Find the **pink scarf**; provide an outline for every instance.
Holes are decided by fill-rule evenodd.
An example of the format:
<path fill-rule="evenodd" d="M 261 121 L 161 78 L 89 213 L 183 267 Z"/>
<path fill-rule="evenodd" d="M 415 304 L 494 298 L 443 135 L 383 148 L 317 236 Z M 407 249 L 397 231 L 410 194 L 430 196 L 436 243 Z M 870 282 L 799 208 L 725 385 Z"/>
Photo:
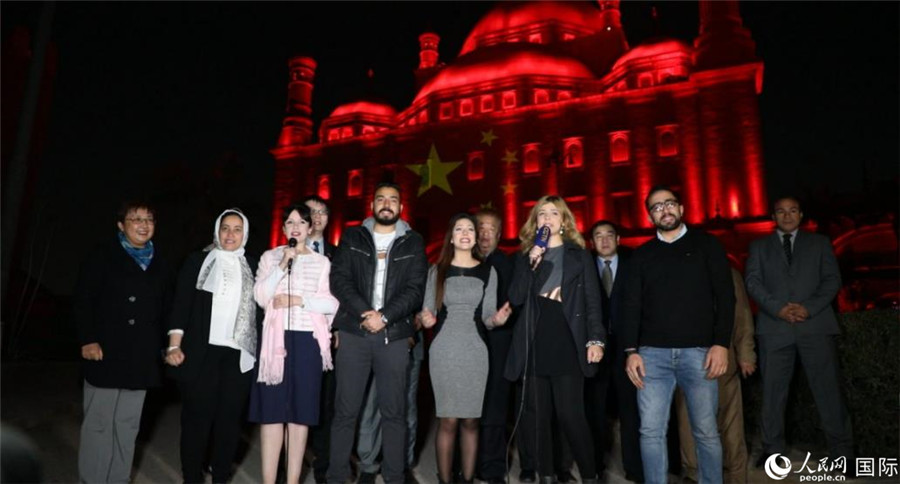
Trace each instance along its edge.
<path fill-rule="evenodd" d="M 276 385 L 282 383 L 284 371 L 284 362 L 287 355 L 284 339 L 284 322 L 285 314 L 290 308 L 275 309 L 273 305 L 274 298 L 266 304 L 261 343 L 258 377 L 257 381 L 269 385 Z M 324 371 L 333 369 L 330 347 L 331 343 L 330 325 L 327 316 L 310 312 L 313 326 L 313 335 L 319 346 Z"/>

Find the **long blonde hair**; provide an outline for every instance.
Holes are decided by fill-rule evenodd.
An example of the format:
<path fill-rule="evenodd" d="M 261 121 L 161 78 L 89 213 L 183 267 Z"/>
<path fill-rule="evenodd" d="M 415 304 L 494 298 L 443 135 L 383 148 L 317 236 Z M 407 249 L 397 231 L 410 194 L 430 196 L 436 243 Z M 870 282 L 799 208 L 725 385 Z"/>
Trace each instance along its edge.
<path fill-rule="evenodd" d="M 523 253 L 529 252 L 534 245 L 534 241 L 538 227 L 537 218 L 539 212 L 542 206 L 548 203 L 552 203 L 561 213 L 561 227 L 563 231 L 561 235 L 564 241 L 568 241 L 577 244 L 580 248 L 585 248 L 585 242 L 582 236 L 578 231 L 575 225 L 575 218 L 563 198 L 557 195 L 545 195 L 535 203 L 529 216 L 519 233 L 520 247 Z"/>

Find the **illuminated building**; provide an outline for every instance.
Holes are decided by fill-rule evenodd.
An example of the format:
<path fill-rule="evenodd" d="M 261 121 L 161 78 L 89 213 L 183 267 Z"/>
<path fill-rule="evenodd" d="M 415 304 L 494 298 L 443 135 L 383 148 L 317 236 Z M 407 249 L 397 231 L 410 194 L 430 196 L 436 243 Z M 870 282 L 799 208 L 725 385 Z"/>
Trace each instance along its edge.
<path fill-rule="evenodd" d="M 428 31 L 419 37 L 420 55 L 415 77 L 418 91 L 410 105 L 401 109 L 369 100 L 356 100 L 338 107 L 314 129 L 310 110 L 317 62 L 301 56 L 289 60 L 288 109 L 276 147 L 272 149 L 276 167 L 271 244 L 280 243 L 280 208 L 304 194 L 316 193 L 331 202 L 331 237 L 336 243 L 342 227 L 359 223 L 367 216 L 374 186 L 380 181 L 391 180 L 404 187 L 404 217 L 433 244 L 441 239 L 450 215 L 490 204 L 504 215 L 503 237 L 513 240 L 536 198 L 557 192 L 567 200 L 583 231 L 601 217 L 619 222 L 641 238 L 649 224 L 641 201 L 653 184 L 668 184 L 681 191 L 687 223 L 705 225 L 718 234 L 724 224 L 730 224 L 724 242 L 742 252 L 745 241 L 771 230 L 772 224 L 758 221 L 768 213 L 757 96 L 762 90 L 763 62 L 755 56 L 755 44 L 742 22 L 736 1 L 699 1 L 700 29 L 693 45 L 671 38 L 655 38 L 629 47 L 621 21 L 618 2 L 500 3 L 473 27 L 456 59 L 443 63 L 438 55 L 439 35 Z"/>

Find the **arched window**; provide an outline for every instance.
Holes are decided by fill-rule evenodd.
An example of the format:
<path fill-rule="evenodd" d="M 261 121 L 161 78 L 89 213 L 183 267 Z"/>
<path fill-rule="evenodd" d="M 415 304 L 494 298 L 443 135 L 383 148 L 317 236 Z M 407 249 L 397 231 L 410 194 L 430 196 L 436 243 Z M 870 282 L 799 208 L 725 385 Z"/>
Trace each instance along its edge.
<path fill-rule="evenodd" d="M 319 197 L 326 200 L 330 200 L 330 179 L 329 175 L 320 175 L 318 178 L 318 184 L 317 193 Z"/>
<path fill-rule="evenodd" d="M 531 143 L 523 146 L 524 158 L 523 169 L 524 173 L 530 174 L 531 173 L 538 173 L 540 170 L 540 143 Z"/>
<path fill-rule="evenodd" d="M 512 90 L 508 91 L 504 91 L 502 95 L 502 108 L 505 109 L 516 108 L 517 102 L 516 91 Z"/>
<path fill-rule="evenodd" d="M 549 92 L 545 89 L 535 89 L 533 96 L 533 104 L 543 104 L 549 102 Z"/>
<path fill-rule="evenodd" d="M 482 95 L 480 99 L 480 112 L 490 112 L 494 110 L 494 96 L 489 94 L 487 95 Z"/>
<path fill-rule="evenodd" d="M 468 98 L 460 101 L 459 113 L 461 117 L 466 116 L 472 115 L 474 111 L 474 104 L 472 99 Z"/>
<path fill-rule="evenodd" d="M 564 166 L 567 168 L 575 168 L 583 166 L 584 158 L 582 141 L 582 137 L 574 137 L 572 138 L 567 138 L 563 140 L 564 152 Z"/>
<path fill-rule="evenodd" d="M 557 94 L 557 99 L 558 101 L 562 101 L 567 100 L 572 98 L 572 92 L 568 90 L 559 90 Z"/>
<path fill-rule="evenodd" d="M 659 157 L 669 157 L 678 155 L 677 130 L 677 125 L 657 126 L 657 149 Z"/>
<path fill-rule="evenodd" d="M 347 197 L 357 197 L 362 195 L 362 189 L 363 183 L 362 170 L 357 169 L 355 170 L 350 170 L 348 173 L 348 180 Z"/>
<path fill-rule="evenodd" d="M 346 126 L 341 128 L 341 138 L 349 138 L 353 136 L 353 131 L 352 127 L 348 126 Z"/>
<path fill-rule="evenodd" d="M 609 134 L 610 140 L 610 160 L 614 163 L 630 161 L 630 152 L 629 131 L 617 131 Z"/>
<path fill-rule="evenodd" d="M 327 137 L 328 141 L 335 141 L 340 139 L 340 130 L 338 129 L 331 129 L 328 131 L 328 135 Z"/>
<path fill-rule="evenodd" d="M 441 120 L 449 119 L 453 117 L 453 102 L 447 102 L 445 103 L 441 103 L 440 106 L 439 116 Z"/>

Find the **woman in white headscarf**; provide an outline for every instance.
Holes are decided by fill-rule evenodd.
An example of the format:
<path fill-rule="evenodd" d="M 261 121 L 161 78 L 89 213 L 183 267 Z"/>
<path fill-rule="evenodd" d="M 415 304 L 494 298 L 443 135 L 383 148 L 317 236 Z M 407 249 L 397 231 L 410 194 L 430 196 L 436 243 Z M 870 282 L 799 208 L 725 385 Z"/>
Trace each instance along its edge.
<path fill-rule="evenodd" d="M 253 297 L 254 275 L 258 261 L 243 254 L 249 233 L 249 222 L 239 209 L 228 209 L 216 219 L 213 244 L 188 257 L 178 277 L 175 299 L 169 325 L 169 343 L 164 361 L 171 366 L 169 374 L 178 381 L 183 404 L 182 411 L 181 455 L 183 478 L 186 483 L 205 482 L 203 470 L 209 441 L 212 436 L 212 454 L 208 461 L 211 465 L 213 483 L 226 482 L 230 476 L 233 460 L 240 438 L 243 411 L 248 400 L 257 350 L 257 307 Z"/>

